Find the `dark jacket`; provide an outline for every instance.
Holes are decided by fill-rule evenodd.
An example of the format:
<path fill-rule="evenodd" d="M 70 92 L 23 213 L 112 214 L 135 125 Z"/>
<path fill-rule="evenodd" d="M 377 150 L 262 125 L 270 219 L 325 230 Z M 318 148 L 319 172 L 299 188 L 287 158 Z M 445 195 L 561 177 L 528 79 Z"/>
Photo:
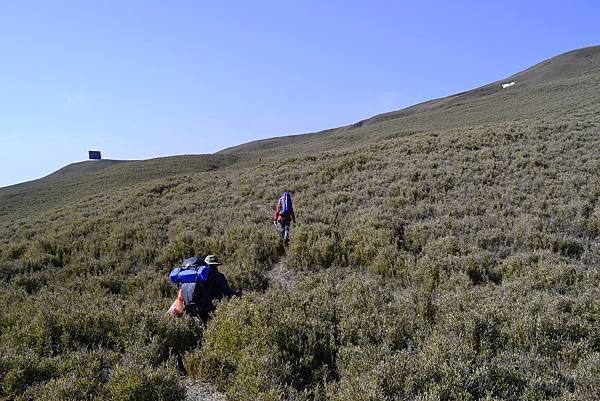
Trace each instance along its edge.
<path fill-rule="evenodd" d="M 235 295 L 241 295 L 240 291 L 233 291 L 224 275 L 220 272 L 216 266 L 210 266 L 208 280 L 204 283 L 186 283 L 182 284 L 182 293 L 185 306 L 185 312 L 193 316 L 197 316 L 206 322 L 210 313 L 215 310 L 214 301 L 221 299 L 225 297 L 229 298 Z M 203 285 L 197 290 L 197 285 Z"/>
<path fill-rule="evenodd" d="M 211 280 L 214 280 L 215 286 L 218 290 L 218 297 L 219 299 L 225 296 L 228 298 L 238 294 L 230 288 L 228 281 L 224 275 L 220 272 L 219 272 L 217 267 L 210 266 L 210 272 L 209 274 L 213 276 Z"/>

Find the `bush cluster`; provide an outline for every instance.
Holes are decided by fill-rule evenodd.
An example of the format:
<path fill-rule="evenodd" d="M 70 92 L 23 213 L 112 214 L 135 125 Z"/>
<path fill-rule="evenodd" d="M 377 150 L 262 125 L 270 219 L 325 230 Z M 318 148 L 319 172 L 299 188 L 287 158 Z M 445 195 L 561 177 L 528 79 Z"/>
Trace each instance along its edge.
<path fill-rule="evenodd" d="M 184 354 L 191 374 L 217 382 L 234 400 L 446 400 L 597 399 L 600 354 L 599 251 L 600 180 L 595 152 L 600 143 L 595 122 L 584 126 L 566 117 L 554 123 L 528 121 L 396 135 L 330 151 L 263 161 L 244 159 L 223 168 L 176 174 L 137 183 L 130 176 L 123 186 L 106 186 L 104 191 L 90 195 L 85 186 L 66 201 L 0 219 L 0 399 L 36 399 L 182 399 L 185 390 L 174 374 L 173 355 Z M 170 269 L 189 255 L 219 254 L 232 287 L 244 289 L 244 297 L 220 304 L 213 319 L 204 330 L 191 319 L 173 320 L 164 315 L 178 290 L 166 279 Z M 283 248 L 270 221 L 276 197 L 284 190 L 292 191 L 298 223 L 292 226 L 290 246 Z M 46 196 L 51 200 L 60 195 L 48 187 Z M 120 166 L 119 174 L 137 174 Z"/>

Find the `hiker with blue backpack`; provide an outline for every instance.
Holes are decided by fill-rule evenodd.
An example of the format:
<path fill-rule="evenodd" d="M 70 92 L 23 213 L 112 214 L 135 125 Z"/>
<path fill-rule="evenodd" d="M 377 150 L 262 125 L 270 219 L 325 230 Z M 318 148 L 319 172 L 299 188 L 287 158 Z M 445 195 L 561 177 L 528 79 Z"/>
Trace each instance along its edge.
<path fill-rule="evenodd" d="M 198 317 L 204 323 L 206 323 L 211 313 L 215 310 L 215 306 L 214 302 L 223 298 L 229 298 L 241 295 L 241 291 L 236 291 L 232 290 L 226 278 L 218 269 L 222 264 L 216 255 L 209 255 L 203 260 L 197 257 L 192 257 L 185 260 L 180 267 L 173 269 L 170 274 L 170 279 L 175 283 L 181 284 L 178 300 L 182 301 L 183 311 L 187 314 L 194 317 Z M 182 315 L 182 313 L 170 313 L 174 315 Z"/>
<path fill-rule="evenodd" d="M 289 242 L 289 236 L 290 226 L 292 221 L 296 224 L 295 215 L 293 209 L 292 201 L 291 196 L 288 192 L 284 192 L 279 198 L 276 204 L 275 208 L 275 212 L 273 218 L 273 222 L 276 226 L 278 222 L 280 226 L 280 232 L 281 240 L 286 246 Z"/>
<path fill-rule="evenodd" d="M 232 290 L 226 278 L 218 269 L 222 264 L 216 255 L 209 255 L 203 260 L 195 256 L 184 260 L 181 266 L 172 269 L 169 275 L 171 281 L 180 285 L 178 296 L 168 312 L 171 316 L 183 317 L 184 313 L 201 321 L 205 325 L 216 307 L 214 302 L 225 297 L 241 296 L 241 291 Z M 180 376 L 188 376 L 183 360 L 183 349 L 174 350 L 175 367 Z"/>

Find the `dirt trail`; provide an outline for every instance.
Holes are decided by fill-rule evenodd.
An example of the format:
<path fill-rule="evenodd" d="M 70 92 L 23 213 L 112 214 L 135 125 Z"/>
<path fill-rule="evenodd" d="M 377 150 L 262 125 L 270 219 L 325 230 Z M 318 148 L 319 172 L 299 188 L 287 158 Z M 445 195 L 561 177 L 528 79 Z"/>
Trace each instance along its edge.
<path fill-rule="evenodd" d="M 216 386 L 212 384 L 207 382 L 197 381 L 187 378 L 186 378 L 184 382 L 187 391 L 187 395 L 185 401 L 227 401 L 226 395 L 217 390 Z"/>
<path fill-rule="evenodd" d="M 269 281 L 269 285 L 281 285 L 285 290 L 289 292 L 293 291 L 297 284 L 300 279 L 300 273 L 292 270 L 288 270 L 286 260 L 283 256 L 272 268 L 267 274 Z"/>
<path fill-rule="evenodd" d="M 185 401 L 228 401 L 226 395 L 218 390 L 215 385 L 210 383 L 187 378 L 183 380 L 187 391 L 187 395 Z M 300 278 L 299 273 L 287 269 L 286 260 L 283 256 L 272 268 L 267 274 L 270 285 L 279 285 L 289 292 L 293 291 Z"/>

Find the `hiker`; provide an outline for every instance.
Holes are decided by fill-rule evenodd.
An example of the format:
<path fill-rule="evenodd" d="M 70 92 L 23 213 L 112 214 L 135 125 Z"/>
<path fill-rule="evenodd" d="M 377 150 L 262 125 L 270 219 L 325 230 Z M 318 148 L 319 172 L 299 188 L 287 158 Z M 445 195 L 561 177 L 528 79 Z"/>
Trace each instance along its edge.
<path fill-rule="evenodd" d="M 280 234 L 282 242 L 287 245 L 289 241 L 289 235 L 290 225 L 292 221 L 296 224 L 295 215 L 293 209 L 291 195 L 287 192 L 283 192 L 283 193 L 276 203 L 275 209 L 275 213 L 273 217 L 273 222 L 275 225 L 280 224 Z"/>
<path fill-rule="evenodd" d="M 172 270 L 170 274 L 171 281 L 181 284 L 178 297 L 169 310 L 169 314 L 176 317 L 182 317 L 184 313 L 199 319 L 203 325 L 207 323 L 211 312 L 215 311 L 215 301 L 224 297 L 241 296 L 241 290 L 235 291 L 231 289 L 227 280 L 223 274 L 217 270 L 222 264 L 216 255 L 209 255 L 203 260 L 194 256 L 183 261 L 182 266 Z M 184 365 L 182 350 L 175 350 L 174 353 L 176 370 L 181 377 L 187 376 L 187 371 Z"/>
<path fill-rule="evenodd" d="M 241 291 L 235 291 L 231 289 L 227 280 L 223 274 L 217 270 L 222 264 L 216 255 L 208 255 L 204 260 L 204 265 L 208 267 L 205 282 L 200 281 L 185 283 L 181 285 L 182 298 L 186 314 L 200 318 L 204 324 L 207 322 L 210 313 L 215 310 L 214 301 L 221 299 L 225 297 L 229 298 L 235 295 L 241 295 Z M 200 260 L 195 257 L 197 266 L 201 266 Z"/>

